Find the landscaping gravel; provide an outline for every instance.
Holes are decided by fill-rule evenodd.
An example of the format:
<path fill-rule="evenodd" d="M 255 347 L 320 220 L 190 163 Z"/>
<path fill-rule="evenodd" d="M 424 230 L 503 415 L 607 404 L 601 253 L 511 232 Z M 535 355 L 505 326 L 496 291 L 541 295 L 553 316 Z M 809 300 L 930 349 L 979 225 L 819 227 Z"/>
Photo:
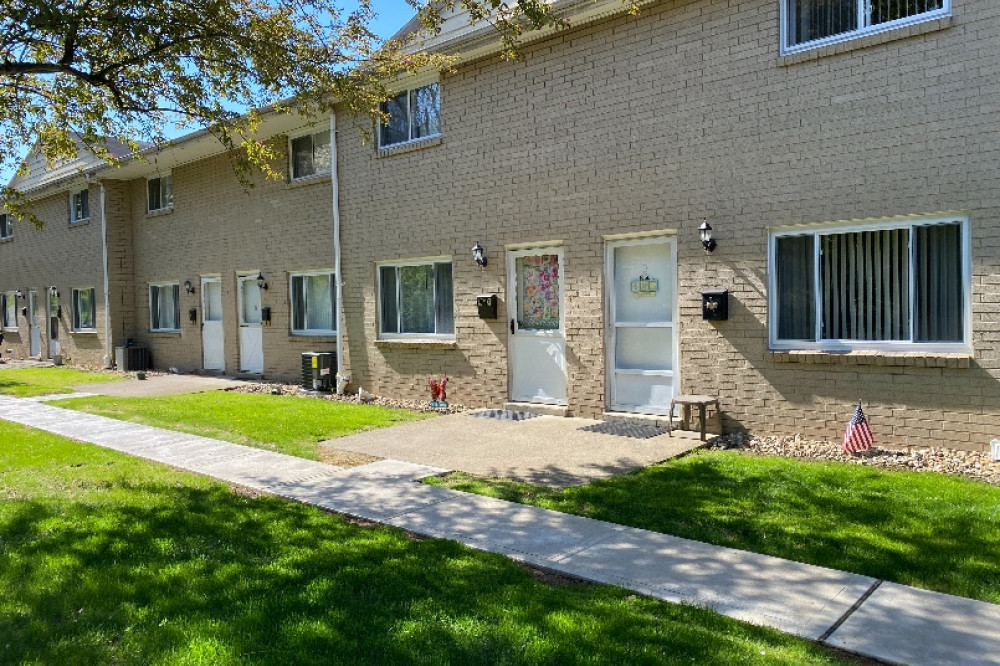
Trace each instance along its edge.
<path fill-rule="evenodd" d="M 307 391 L 297 384 L 266 382 L 253 382 L 227 390 L 242 393 L 258 393 L 295 396 L 345 402 L 377 405 L 389 408 L 402 409 L 418 412 L 446 414 L 465 412 L 471 408 L 463 405 L 449 403 L 449 408 L 430 407 L 430 400 L 424 401 L 407 400 L 376 395 L 366 393 L 365 399 L 361 400 L 356 392 L 342 395 L 327 393 Z"/>
<path fill-rule="evenodd" d="M 806 440 L 797 435 L 780 437 L 758 437 L 746 432 L 738 432 L 716 438 L 709 447 L 716 449 L 733 449 L 753 455 L 778 456 L 806 460 L 823 460 L 890 469 L 923 472 L 933 472 L 956 475 L 1000 486 L 1000 461 L 992 461 L 989 452 L 975 452 L 933 447 L 898 450 L 875 448 L 853 455 L 843 454 L 840 442 Z"/>

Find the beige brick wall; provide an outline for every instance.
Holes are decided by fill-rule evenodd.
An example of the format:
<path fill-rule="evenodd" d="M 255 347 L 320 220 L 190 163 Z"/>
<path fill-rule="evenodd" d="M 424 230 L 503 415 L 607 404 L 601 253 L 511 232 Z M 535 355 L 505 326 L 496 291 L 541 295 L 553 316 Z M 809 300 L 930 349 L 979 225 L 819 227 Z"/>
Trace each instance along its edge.
<path fill-rule="evenodd" d="M 20 289 L 25 297 L 18 305 L 17 331 L 4 330 L 3 355 L 11 348 L 14 357 L 27 358 L 30 354 L 30 338 L 28 320 L 21 313 L 21 308 L 28 306 L 29 290 L 37 293 L 37 319 L 40 330 L 42 358 L 49 358 L 50 319 L 47 315 L 48 290 L 52 285 L 57 287 L 63 314 L 57 325 L 61 352 L 66 362 L 84 366 L 101 367 L 105 356 L 105 319 L 100 197 L 100 187 L 92 183 L 89 187 L 90 221 L 69 224 L 69 188 L 37 199 L 34 210 L 45 224 L 40 229 L 27 222 L 15 222 L 13 239 L 0 243 L 0 291 Z M 92 332 L 73 332 L 72 327 L 72 292 L 74 288 L 94 288 L 96 300 L 96 330 Z M 122 228 L 124 223 L 118 210 L 108 210 L 109 228 Z M 82 179 L 72 189 L 84 186 Z"/>
<path fill-rule="evenodd" d="M 426 398 L 426 375 L 452 374 L 450 397 L 456 402 L 499 405 L 508 398 L 506 312 L 495 323 L 477 319 L 473 296 L 481 291 L 498 291 L 505 301 L 505 245 L 560 240 L 565 252 L 570 410 L 577 415 L 596 416 L 605 409 L 603 235 L 677 228 L 681 391 L 719 394 L 728 427 L 839 439 L 857 397 L 865 400 L 878 441 L 898 445 L 943 443 L 980 450 L 1000 431 L 1000 308 L 1000 256 L 997 110 L 1000 106 L 1000 17 L 991 2 L 966 0 L 954 2 L 954 19 L 904 39 L 881 38 L 880 43 L 796 63 L 778 58 L 778 1 L 758 0 L 736 6 L 723 0 L 693 0 L 645 6 L 638 18 L 618 18 L 568 31 L 526 48 L 519 64 L 487 59 L 468 64 L 441 79 L 443 138 L 438 146 L 382 157 L 342 129 L 340 139 L 345 295 L 351 367 L 357 381 L 377 392 Z M 767 228 L 771 226 L 964 210 L 972 223 L 975 358 L 964 368 L 776 362 L 767 351 Z M 377 344 L 374 262 L 437 255 L 454 257 L 457 342 L 453 347 Z M 709 323 L 700 317 L 700 291 L 729 288 L 731 316 L 727 322 Z M 711 256 L 702 251 L 695 228 L 708 216 L 720 246 Z M 471 261 L 469 249 L 476 240 L 489 248 L 490 266 L 482 273 Z"/>
<path fill-rule="evenodd" d="M 240 370 L 237 275 L 263 273 L 270 288 L 263 293 L 262 305 L 272 309 L 272 323 L 263 327 L 264 377 L 294 379 L 300 375 L 302 351 L 334 351 L 336 340 L 332 337 L 315 338 L 290 335 L 290 272 L 334 269 L 330 178 L 321 178 L 305 183 L 272 182 L 258 176 L 249 192 L 240 187 L 227 156 L 217 156 L 172 169 L 174 209 L 165 213 L 146 214 L 146 183 L 144 179 L 129 182 L 129 201 L 132 225 L 134 280 L 131 296 L 134 306 L 130 337 L 149 345 L 155 367 L 190 371 L 202 368 L 202 307 L 200 283 L 201 276 L 222 276 L 226 371 L 233 374 Z M 177 333 L 151 333 L 150 326 L 149 284 L 159 282 L 180 283 L 181 332 Z M 182 284 L 189 279 L 196 288 L 195 294 L 186 294 Z M 188 310 L 197 308 L 197 322 L 189 321 Z M 276 141 L 283 152 L 287 142 L 281 136 Z"/>

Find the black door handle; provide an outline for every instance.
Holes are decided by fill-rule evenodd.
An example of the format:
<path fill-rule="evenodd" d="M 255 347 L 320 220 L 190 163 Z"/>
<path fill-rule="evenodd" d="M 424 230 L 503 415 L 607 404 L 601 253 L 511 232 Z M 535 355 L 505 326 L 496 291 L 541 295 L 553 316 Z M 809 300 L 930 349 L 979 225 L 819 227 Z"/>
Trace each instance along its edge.
<path fill-rule="evenodd" d="M 511 334 L 515 334 L 515 320 L 512 318 L 510 321 L 510 330 Z"/>

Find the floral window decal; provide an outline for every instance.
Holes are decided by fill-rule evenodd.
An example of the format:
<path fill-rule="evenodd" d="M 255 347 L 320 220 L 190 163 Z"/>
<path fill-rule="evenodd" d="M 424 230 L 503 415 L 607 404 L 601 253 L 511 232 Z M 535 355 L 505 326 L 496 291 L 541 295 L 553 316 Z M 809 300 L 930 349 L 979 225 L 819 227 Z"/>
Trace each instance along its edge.
<path fill-rule="evenodd" d="M 556 330 L 560 328 L 560 288 L 559 255 L 552 254 L 518 257 L 515 263 L 518 297 L 518 309 L 517 316 L 519 328 L 531 330 Z"/>

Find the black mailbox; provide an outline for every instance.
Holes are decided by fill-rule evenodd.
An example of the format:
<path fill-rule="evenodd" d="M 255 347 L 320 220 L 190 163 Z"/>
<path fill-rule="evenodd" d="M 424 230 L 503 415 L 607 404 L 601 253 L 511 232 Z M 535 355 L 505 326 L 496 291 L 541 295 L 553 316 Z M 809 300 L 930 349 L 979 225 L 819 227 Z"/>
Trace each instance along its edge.
<path fill-rule="evenodd" d="M 710 290 L 702 292 L 703 319 L 719 321 L 728 320 L 728 305 L 729 297 L 728 290 Z"/>
<path fill-rule="evenodd" d="M 189 311 L 189 321 L 194 323 L 197 322 L 197 309 L 195 308 L 190 308 Z"/>
<path fill-rule="evenodd" d="M 482 294 L 477 296 L 477 301 L 478 317 L 485 319 L 498 319 L 498 302 L 496 294 Z"/>

